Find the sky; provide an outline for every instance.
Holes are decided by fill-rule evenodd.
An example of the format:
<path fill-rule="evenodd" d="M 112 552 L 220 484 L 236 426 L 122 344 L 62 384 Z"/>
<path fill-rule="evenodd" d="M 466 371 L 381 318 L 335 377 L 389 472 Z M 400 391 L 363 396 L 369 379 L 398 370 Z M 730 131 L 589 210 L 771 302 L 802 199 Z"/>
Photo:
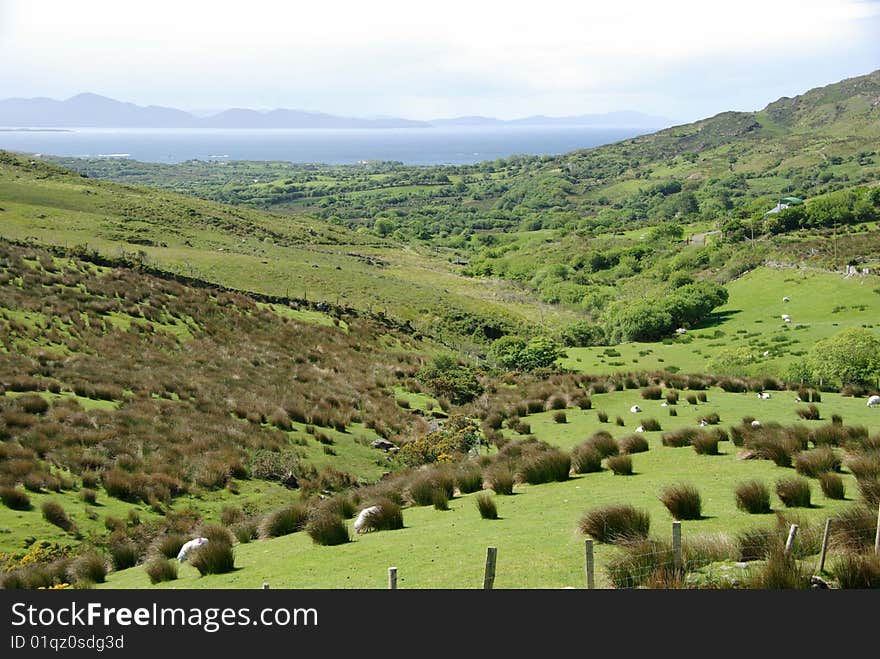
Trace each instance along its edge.
<path fill-rule="evenodd" d="M 728 110 L 756 110 L 781 97 L 880 69 L 880 0 L 685 0 L 541 1 L 449 0 L 428 3 L 413 0 L 303 1 L 239 0 L 0 0 L 0 98 L 41 96 L 62 99 L 87 91 L 143 105 L 163 105 L 201 113 L 233 107 L 264 109 L 284 107 L 350 116 L 393 116 L 420 119 L 473 115 L 513 118 L 539 114 L 558 116 L 633 110 L 687 122 Z"/>

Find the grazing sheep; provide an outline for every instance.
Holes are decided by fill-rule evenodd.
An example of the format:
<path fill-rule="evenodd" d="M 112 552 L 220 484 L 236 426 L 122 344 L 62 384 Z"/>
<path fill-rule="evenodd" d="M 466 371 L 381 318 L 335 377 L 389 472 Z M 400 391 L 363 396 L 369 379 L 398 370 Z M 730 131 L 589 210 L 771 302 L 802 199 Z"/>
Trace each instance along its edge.
<path fill-rule="evenodd" d="M 705 427 L 709 425 L 707 421 L 705 419 L 701 419 L 699 423 L 700 428 L 701 427 Z"/>
<path fill-rule="evenodd" d="M 868 398 L 867 403 L 867 407 L 876 407 L 880 406 L 880 395 L 873 395 Z"/>
<path fill-rule="evenodd" d="M 363 533 L 369 531 L 371 527 L 371 518 L 380 513 L 380 506 L 375 505 L 363 509 L 358 515 L 354 522 L 353 526 L 356 533 Z"/>
<path fill-rule="evenodd" d="M 763 355 L 764 357 L 768 357 L 770 353 L 770 351 L 768 350 L 766 351 L 764 351 Z"/>
<path fill-rule="evenodd" d="M 753 428 L 757 428 L 761 426 L 761 424 L 758 420 L 754 420 L 750 423 Z"/>
<path fill-rule="evenodd" d="M 685 334 L 688 331 L 684 328 L 680 328 L 682 327 L 675 329 L 676 334 L 681 335 Z"/>
<path fill-rule="evenodd" d="M 661 407 L 668 407 L 668 403 L 667 402 L 663 402 L 662 404 L 661 402 Z"/>
<path fill-rule="evenodd" d="M 758 398 L 766 400 L 771 398 L 771 394 L 767 392 L 761 392 L 759 393 L 758 394 Z"/>
<path fill-rule="evenodd" d="M 799 403 L 802 402 L 801 398 L 798 396 L 795 397 L 795 402 Z"/>
<path fill-rule="evenodd" d="M 631 413 L 638 413 L 642 411 L 639 405 L 633 405 L 630 410 Z"/>
<path fill-rule="evenodd" d="M 635 430 L 636 433 L 643 433 L 644 431 L 644 427 L 640 425 Z"/>
<path fill-rule="evenodd" d="M 787 323 L 791 323 L 791 319 L 789 316 L 788 318 L 784 318 L 784 322 Z"/>
<path fill-rule="evenodd" d="M 180 562 L 186 561 L 188 557 L 195 549 L 208 542 L 208 539 L 203 537 L 198 537 L 183 544 L 177 556 L 177 560 Z"/>
<path fill-rule="evenodd" d="M 790 315 L 788 314 L 782 314 L 781 316 L 782 320 L 786 321 L 790 321 Z"/>
<path fill-rule="evenodd" d="M 790 298 L 786 296 L 787 297 L 783 297 L 783 302 L 789 302 L 790 300 Z"/>

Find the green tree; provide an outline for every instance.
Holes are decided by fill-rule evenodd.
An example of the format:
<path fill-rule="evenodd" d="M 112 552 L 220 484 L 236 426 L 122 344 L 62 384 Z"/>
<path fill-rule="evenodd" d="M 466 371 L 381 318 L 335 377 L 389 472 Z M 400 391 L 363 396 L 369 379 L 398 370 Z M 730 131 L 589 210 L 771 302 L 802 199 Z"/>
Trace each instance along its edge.
<path fill-rule="evenodd" d="M 502 367 L 509 370 L 520 370 L 527 371 L 552 367 L 556 360 L 563 354 L 558 345 L 550 338 L 543 336 L 538 336 L 526 341 L 521 337 L 514 335 L 508 335 L 495 340 L 489 350 L 490 356 Z"/>
<path fill-rule="evenodd" d="M 826 382 L 837 382 L 843 385 L 850 384 L 866 384 L 874 382 L 880 374 L 880 341 L 874 333 L 864 328 L 849 328 L 816 343 L 810 353 L 810 362 L 815 380 Z"/>

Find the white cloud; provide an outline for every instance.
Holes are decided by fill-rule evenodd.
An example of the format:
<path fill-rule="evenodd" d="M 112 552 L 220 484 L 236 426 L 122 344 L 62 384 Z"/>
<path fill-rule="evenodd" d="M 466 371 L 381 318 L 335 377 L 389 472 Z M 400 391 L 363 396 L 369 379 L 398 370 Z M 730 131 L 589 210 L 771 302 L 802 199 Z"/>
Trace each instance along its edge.
<path fill-rule="evenodd" d="M 0 33 L 0 87 L 33 94 L 64 95 L 88 89 L 137 101 L 184 105 L 294 106 L 332 111 L 436 114 L 440 112 L 480 112 L 482 107 L 507 116 L 541 111 L 559 114 L 601 99 L 611 107 L 634 89 L 651 86 L 654 79 L 707 62 L 783 62 L 792 57 L 845 57 L 840 44 L 878 50 L 866 41 L 865 20 L 879 15 L 878 3 L 855 0 L 743 0 L 723 4 L 696 0 L 588 2 L 545 0 L 539 3 L 450 0 L 433 4 L 396 0 L 310 2 L 153 0 L 149 3 L 96 0 L 6 0 L 8 25 Z"/>

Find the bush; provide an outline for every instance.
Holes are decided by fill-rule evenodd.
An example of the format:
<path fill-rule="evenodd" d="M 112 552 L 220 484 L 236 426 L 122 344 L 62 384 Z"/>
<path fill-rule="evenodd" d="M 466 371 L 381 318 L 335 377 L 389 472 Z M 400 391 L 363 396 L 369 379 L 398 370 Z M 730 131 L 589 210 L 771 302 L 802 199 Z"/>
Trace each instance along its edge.
<path fill-rule="evenodd" d="M 800 477 L 787 477 L 779 480 L 776 485 L 776 493 L 782 502 L 787 507 L 810 507 L 810 501 L 811 493 L 809 481 Z"/>
<path fill-rule="evenodd" d="M 751 514 L 764 514 L 772 512 L 770 504 L 770 490 L 765 484 L 758 481 L 751 481 L 738 484 L 735 489 L 735 496 L 737 508 Z"/>
<path fill-rule="evenodd" d="M 401 507 L 397 503 L 386 497 L 381 497 L 370 500 L 369 506 L 377 506 L 379 510 L 369 517 L 368 522 L 369 529 L 364 529 L 377 531 L 386 530 L 394 530 L 404 528 L 404 521 Z"/>
<path fill-rule="evenodd" d="M 478 465 L 470 462 L 460 464 L 455 474 L 455 481 L 459 491 L 464 494 L 480 491 L 483 487 L 483 477 L 482 472 Z"/>
<path fill-rule="evenodd" d="M 567 417 L 565 411 L 556 411 L 553 415 L 553 421 L 559 424 L 563 424 L 567 423 Z"/>
<path fill-rule="evenodd" d="M 603 457 L 595 447 L 586 442 L 579 445 L 573 449 L 571 458 L 572 462 L 572 467 L 575 473 L 580 474 L 598 472 L 602 470 L 602 461 Z"/>
<path fill-rule="evenodd" d="M 351 540 L 348 527 L 343 518 L 326 509 L 314 512 L 305 527 L 306 532 L 311 538 L 313 543 L 324 546 L 333 546 L 346 543 Z"/>
<path fill-rule="evenodd" d="M 640 394 L 643 399 L 650 400 L 658 400 L 662 398 L 662 388 L 658 386 L 647 386 L 649 387 L 642 388 Z"/>
<path fill-rule="evenodd" d="M 674 485 L 664 489 L 659 498 L 669 511 L 675 520 L 697 520 L 702 518 L 702 504 L 699 492 L 696 488 L 690 485 Z"/>
<path fill-rule="evenodd" d="M 26 493 L 21 491 L 14 487 L 5 486 L 0 488 L 0 498 L 5 506 L 13 510 L 19 510 L 21 511 L 30 510 L 31 506 L 31 502 L 29 497 Z"/>
<path fill-rule="evenodd" d="M 645 431 L 652 431 L 650 432 L 659 431 L 662 429 L 660 423 L 654 418 L 646 418 L 640 420 L 640 424 Z"/>
<path fill-rule="evenodd" d="M 60 528 L 65 531 L 69 532 L 73 530 L 74 526 L 61 504 L 53 500 L 47 500 L 42 503 L 41 508 L 43 518 L 50 523 Z"/>
<path fill-rule="evenodd" d="M 637 433 L 621 438 L 618 443 L 621 453 L 631 454 L 649 451 L 649 444 L 647 440 L 642 434 Z"/>
<path fill-rule="evenodd" d="M 72 563 L 69 570 L 73 581 L 81 585 L 87 585 L 97 583 L 104 583 L 108 569 L 105 560 L 100 554 L 95 551 L 89 551 L 76 558 Z"/>
<path fill-rule="evenodd" d="M 846 552 L 833 563 L 830 571 L 841 589 L 873 589 L 880 588 L 880 556 L 872 552 L 868 553 Z"/>
<path fill-rule="evenodd" d="M 845 488 L 842 479 L 838 474 L 831 472 L 824 472 L 818 476 L 821 488 L 824 495 L 829 499 L 842 500 L 845 498 Z"/>
<path fill-rule="evenodd" d="M 177 563 L 162 557 L 154 557 L 145 564 L 145 570 L 149 577 L 151 584 L 155 584 L 166 581 L 177 580 L 178 574 Z"/>
<path fill-rule="evenodd" d="M 300 531 L 304 528 L 308 520 L 308 509 L 300 503 L 294 503 L 264 515 L 259 527 L 259 534 L 261 538 L 267 538 L 278 537 Z"/>
<path fill-rule="evenodd" d="M 630 455 L 625 454 L 623 455 L 611 456 L 606 459 L 606 466 L 616 475 L 633 475 L 632 460 Z"/>
<path fill-rule="evenodd" d="M 491 519 L 493 520 L 498 518 L 497 508 L 494 500 L 490 494 L 486 492 L 482 492 L 475 497 L 476 505 L 483 519 Z"/>
<path fill-rule="evenodd" d="M 604 423 L 608 422 L 608 415 L 605 411 L 601 410 L 597 410 L 597 416 L 598 420 L 602 423 Z"/>
<path fill-rule="evenodd" d="M 703 433 L 698 433 L 692 440 L 692 446 L 697 454 L 706 455 L 719 455 L 718 446 L 719 440 L 717 436 L 713 434 Z"/>
<path fill-rule="evenodd" d="M 512 495 L 515 480 L 515 476 L 509 465 L 505 463 L 498 463 L 489 468 L 486 473 L 486 479 L 490 487 L 496 494 L 503 495 Z"/>
<path fill-rule="evenodd" d="M 189 561 L 199 572 L 201 576 L 212 574 L 221 574 L 230 572 L 234 570 L 234 555 L 232 546 L 222 542 L 211 542 L 209 541 L 196 548 L 191 555 Z"/>
<path fill-rule="evenodd" d="M 580 531 L 600 542 L 609 543 L 623 543 L 647 538 L 650 525 L 650 518 L 647 512 L 639 510 L 628 504 L 619 504 L 603 506 L 586 511 L 580 521 L 579 526 Z"/>
<path fill-rule="evenodd" d="M 840 471 L 840 460 L 831 448 L 826 446 L 811 450 L 797 453 L 794 457 L 795 468 L 797 473 L 808 477 L 817 478 L 824 473 Z"/>
<path fill-rule="evenodd" d="M 520 464 L 518 470 L 518 475 L 521 480 L 530 484 L 538 484 L 556 481 L 566 481 L 569 477 L 571 466 L 571 457 L 559 449 L 551 448 L 525 457 Z"/>

